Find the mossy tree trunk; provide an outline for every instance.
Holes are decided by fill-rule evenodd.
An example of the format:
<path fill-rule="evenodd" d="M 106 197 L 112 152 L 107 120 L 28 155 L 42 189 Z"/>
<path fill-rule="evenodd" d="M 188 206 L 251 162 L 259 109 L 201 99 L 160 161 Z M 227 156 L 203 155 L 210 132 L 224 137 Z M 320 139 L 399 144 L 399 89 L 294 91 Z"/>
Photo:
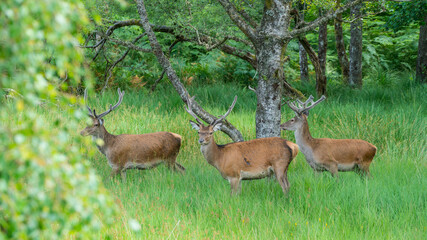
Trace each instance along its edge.
<path fill-rule="evenodd" d="M 362 86 L 362 50 L 363 46 L 362 41 L 362 27 L 363 23 L 361 17 L 361 11 L 363 4 L 359 3 L 351 8 L 351 18 L 354 19 L 351 24 L 350 31 L 351 36 L 349 49 L 350 53 L 349 76 L 349 85 L 354 87 L 361 88 Z"/>

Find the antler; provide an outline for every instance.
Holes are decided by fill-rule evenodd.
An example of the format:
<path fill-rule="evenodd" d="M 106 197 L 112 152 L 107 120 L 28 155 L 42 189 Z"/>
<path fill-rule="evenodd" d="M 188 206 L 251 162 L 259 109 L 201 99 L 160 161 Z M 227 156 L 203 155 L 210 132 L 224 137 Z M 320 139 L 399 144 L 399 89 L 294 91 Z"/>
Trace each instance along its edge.
<path fill-rule="evenodd" d="M 111 112 L 120 105 L 123 99 L 124 93 L 124 91 L 121 91 L 119 87 L 118 89 L 119 99 L 117 103 L 113 106 L 110 104 L 110 106 L 109 110 L 98 115 L 96 117 L 100 119 L 101 118 L 110 113 Z"/>
<path fill-rule="evenodd" d="M 191 97 L 191 99 L 188 95 L 187 98 L 187 107 L 184 107 L 187 112 L 192 116 L 193 116 L 198 123 L 202 125 L 203 125 L 202 121 L 199 119 L 197 115 L 193 112 L 191 107 L 192 103 L 192 101 L 195 97 L 196 96 Z"/>
<path fill-rule="evenodd" d="M 231 112 L 233 109 L 235 105 L 237 100 L 237 96 L 235 96 L 233 103 L 231 105 L 228 110 L 223 116 L 219 116 L 219 118 L 214 121 L 211 125 L 213 125 L 213 126 L 224 120 Z"/>
<path fill-rule="evenodd" d="M 299 106 L 296 105 L 295 102 L 289 102 L 287 103 L 288 105 L 295 113 L 300 114 L 304 112 L 307 112 L 315 106 L 326 99 L 327 98 L 323 95 L 315 102 L 313 102 L 314 97 L 311 94 L 310 97 L 304 102 L 302 102 L 298 100 L 296 101 Z M 309 105 L 311 102 L 311 105 L 307 107 L 308 103 Z"/>
<path fill-rule="evenodd" d="M 296 101 L 298 102 L 299 106 L 299 108 L 305 108 L 307 105 L 308 103 L 309 105 L 310 101 L 311 103 L 314 98 L 311 94 L 310 97 L 304 102 L 303 102 L 298 99 Z"/>
<path fill-rule="evenodd" d="M 88 111 L 89 111 L 89 114 L 91 117 L 95 117 L 94 114 L 91 109 L 87 104 L 87 87 L 84 92 L 84 101 Z"/>

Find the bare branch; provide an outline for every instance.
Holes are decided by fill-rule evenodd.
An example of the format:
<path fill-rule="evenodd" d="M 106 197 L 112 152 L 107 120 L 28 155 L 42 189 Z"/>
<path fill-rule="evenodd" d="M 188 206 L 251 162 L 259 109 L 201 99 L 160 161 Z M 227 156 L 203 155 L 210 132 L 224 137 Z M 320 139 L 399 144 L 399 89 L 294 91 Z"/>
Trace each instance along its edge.
<path fill-rule="evenodd" d="M 132 48 L 128 48 L 128 50 L 115 62 L 108 68 L 104 76 L 105 82 L 104 86 L 101 92 L 104 92 L 108 84 L 108 82 L 112 75 L 112 72 L 113 68 L 127 56 L 131 49 Z M 135 39 L 134 39 L 132 43 L 134 44 L 135 43 L 144 36 L 145 36 L 145 33 L 144 33 L 140 35 Z M 108 76 L 107 78 L 107 74 L 108 72 Z"/>
<path fill-rule="evenodd" d="M 228 39 L 226 36 L 223 40 L 218 42 L 211 46 L 208 46 L 207 49 L 209 51 L 218 47 L 225 43 Z"/>
<path fill-rule="evenodd" d="M 163 70 L 160 77 L 158 78 L 152 86 L 150 91 L 151 93 L 155 91 L 157 84 L 162 80 L 164 76 L 166 71 L 164 70 Z"/>
<path fill-rule="evenodd" d="M 219 49 L 224 52 L 231 55 L 238 57 L 246 61 L 255 69 L 257 69 L 257 64 L 256 55 L 248 51 L 246 51 L 224 44 L 219 46 Z"/>
<path fill-rule="evenodd" d="M 256 35 L 254 29 L 248 24 L 245 21 L 238 12 L 234 5 L 228 0 L 217 0 L 223 7 L 231 19 L 239 28 L 253 43 L 256 42 Z"/>
<path fill-rule="evenodd" d="M 103 42 L 104 41 L 100 41 L 95 45 L 89 45 L 91 46 L 84 45 L 80 45 L 77 47 L 84 48 L 96 48 L 100 46 Z"/>
<path fill-rule="evenodd" d="M 237 42 L 243 43 L 244 44 L 248 46 L 253 48 L 253 43 L 244 39 L 241 39 L 235 36 L 231 36 L 230 35 L 226 36 L 228 39 L 233 40 Z"/>
<path fill-rule="evenodd" d="M 127 47 L 131 49 L 148 53 L 152 52 L 152 50 L 150 49 L 142 48 L 138 46 L 137 46 L 132 43 L 125 41 L 109 37 L 109 36 L 103 33 L 100 33 L 100 34 L 104 39 L 105 40 L 110 40 L 110 41 L 123 46 Z"/>
<path fill-rule="evenodd" d="M 248 89 L 256 93 L 256 89 L 252 88 L 249 84 Z"/>
<path fill-rule="evenodd" d="M 170 34 L 174 35 L 180 41 L 186 41 L 193 42 L 197 44 L 205 47 L 210 50 L 217 48 L 226 53 L 237 57 L 242 59 L 246 61 L 250 64 L 256 69 L 257 67 L 256 60 L 256 56 L 249 51 L 239 49 L 235 47 L 225 44 L 224 39 L 232 40 L 238 42 L 245 44 L 250 47 L 253 48 L 252 42 L 233 36 L 225 36 L 222 41 L 216 41 L 217 43 L 213 46 L 208 45 L 212 42 L 214 42 L 214 38 L 205 34 L 201 33 L 195 30 L 195 34 L 200 36 L 196 39 L 190 38 L 181 34 L 175 28 L 161 25 L 156 25 L 150 24 L 154 32 L 158 32 Z M 142 20 L 133 19 L 128 20 L 120 21 L 111 21 L 103 20 L 104 22 L 113 24 L 113 26 L 109 27 L 109 31 L 106 31 L 111 33 L 115 30 L 122 27 L 133 26 L 138 26 L 142 27 Z M 112 38 L 108 39 L 118 44 L 139 51 L 143 49 L 133 45 L 127 42 L 122 41 Z M 105 43 L 106 39 L 103 39 L 93 46 L 79 46 L 85 48 L 95 48 Z M 103 36 L 108 36 L 106 32 Z M 149 50 L 144 50 L 145 53 Z"/>
<path fill-rule="evenodd" d="M 246 14 L 248 13 L 242 9 L 237 11 L 239 12 L 238 13 L 255 29 L 259 26 L 258 25 L 249 15 L 250 14 Z"/>
<path fill-rule="evenodd" d="M 384 6 L 381 6 L 381 10 L 377 12 L 369 13 L 364 14 L 354 18 L 349 21 L 344 20 L 341 18 L 342 19 L 337 18 L 337 21 L 348 23 L 353 23 L 353 22 L 358 20 L 359 19 L 364 18 L 368 16 L 372 16 L 380 14 L 387 11 Z"/>
<path fill-rule="evenodd" d="M 141 21 L 137 19 L 129 19 L 131 20 L 119 21 L 114 21 L 112 26 L 110 26 L 104 35 L 108 36 L 112 35 L 115 30 L 122 27 L 131 26 L 137 25 L 142 27 Z M 98 48 L 92 60 L 95 60 L 103 48 L 107 40 L 104 36 L 104 38 L 100 40 L 97 44 L 93 46 L 88 46 L 84 48 Z M 173 33 L 173 29 L 166 26 L 156 25 L 152 25 L 153 30 L 154 29 L 158 32 Z M 83 47 L 85 46 L 80 46 Z"/>

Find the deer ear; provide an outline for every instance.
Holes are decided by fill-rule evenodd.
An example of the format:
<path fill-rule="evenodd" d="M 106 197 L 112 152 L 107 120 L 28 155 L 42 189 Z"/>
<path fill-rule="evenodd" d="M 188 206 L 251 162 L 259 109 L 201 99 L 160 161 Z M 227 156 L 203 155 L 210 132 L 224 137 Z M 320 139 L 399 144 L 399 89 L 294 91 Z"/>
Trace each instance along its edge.
<path fill-rule="evenodd" d="M 193 129 L 198 130 L 200 129 L 200 126 L 196 123 L 190 120 L 191 121 L 189 121 L 191 125 L 193 128 Z"/>
<path fill-rule="evenodd" d="M 99 119 L 99 124 L 102 126 L 104 124 L 104 120 L 103 119 Z"/>
<path fill-rule="evenodd" d="M 220 130 L 223 124 L 223 123 L 220 122 L 220 123 L 215 124 L 213 127 L 213 132 Z"/>

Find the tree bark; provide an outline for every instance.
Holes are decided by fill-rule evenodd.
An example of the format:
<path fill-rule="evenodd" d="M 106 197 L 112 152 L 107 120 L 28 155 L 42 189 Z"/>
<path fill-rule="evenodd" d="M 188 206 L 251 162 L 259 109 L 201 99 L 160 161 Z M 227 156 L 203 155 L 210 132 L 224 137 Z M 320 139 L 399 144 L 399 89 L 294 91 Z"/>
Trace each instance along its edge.
<path fill-rule="evenodd" d="M 351 27 L 350 31 L 351 33 L 350 46 L 349 48 L 350 52 L 349 76 L 349 82 L 350 86 L 361 88 L 362 86 L 362 46 L 363 48 L 362 40 L 362 27 L 363 23 L 360 17 L 363 4 L 363 2 L 352 7 L 350 13 L 352 19 L 356 19 L 351 23 Z M 351 0 L 354 1 L 356 0 Z"/>
<path fill-rule="evenodd" d="M 316 77 L 316 94 L 319 96 L 326 95 L 326 84 L 327 84 L 325 75 L 323 74 L 322 69 L 320 65 L 319 59 L 316 53 L 311 46 L 306 37 L 298 37 L 299 41 L 303 46 L 308 54 L 309 57 L 315 69 Z"/>
<path fill-rule="evenodd" d="M 335 36 L 336 42 L 336 48 L 339 61 L 341 68 L 342 77 L 345 84 L 349 84 L 349 64 L 346 52 L 346 50 L 343 37 L 342 20 L 342 13 L 338 14 L 334 21 Z M 337 0 L 336 8 L 340 8 L 340 0 Z"/>
<path fill-rule="evenodd" d="M 318 55 L 320 67 L 322 70 L 322 74 L 325 75 L 325 79 L 326 77 L 326 65 L 327 45 L 327 27 L 328 23 L 326 22 L 320 25 L 319 26 L 318 46 Z M 323 10 L 319 10 L 319 16 L 320 16 L 324 15 Z"/>
<path fill-rule="evenodd" d="M 416 69 L 416 78 L 418 82 L 422 83 L 426 83 L 427 81 L 427 14 L 424 18 L 424 24 L 421 24 L 420 27 L 419 41 L 418 48 L 417 64 Z"/>
<path fill-rule="evenodd" d="M 152 48 L 154 54 L 165 71 L 169 79 L 173 85 L 183 101 L 186 102 L 189 95 L 187 91 L 176 74 L 169 61 L 164 54 L 150 25 L 148 19 L 143 0 L 137 0 L 137 7 L 142 23 L 144 29 L 149 39 L 151 48 Z M 243 141 L 243 137 L 241 133 L 232 125 L 228 122 L 224 121 L 223 127 L 221 127 L 221 131 L 225 133 L 235 142 L 239 141 Z M 209 124 L 216 120 L 216 118 L 207 112 L 202 109 L 196 102 L 194 102 L 192 111 L 197 114 L 200 118 Z"/>
<path fill-rule="evenodd" d="M 299 57 L 300 71 L 300 75 L 301 81 L 308 82 L 309 80 L 308 68 L 308 64 L 307 53 L 301 43 L 299 43 Z"/>
<path fill-rule="evenodd" d="M 280 126 L 281 116 L 282 80 L 284 78 L 283 67 L 280 63 L 280 58 L 282 54 L 283 45 L 283 41 L 270 41 L 269 43 L 267 39 L 257 53 L 258 59 L 259 73 L 258 86 L 256 90 L 257 97 L 256 124 L 256 137 L 259 138 L 276 136 L 280 136 L 280 131 L 279 124 Z"/>
<path fill-rule="evenodd" d="M 310 81 L 309 80 L 308 68 L 308 64 L 307 53 L 301 43 L 299 43 L 299 57 L 300 73 L 300 77 L 301 81 L 306 82 Z M 298 7 L 300 12 L 302 12 L 300 15 L 300 21 L 304 21 L 304 15 L 305 5 L 306 7 L 305 3 L 298 2 Z"/>
<path fill-rule="evenodd" d="M 258 85 L 256 92 L 257 96 L 256 125 L 256 138 L 273 137 L 280 137 L 281 109 L 282 92 L 284 77 L 284 68 L 283 70 L 284 56 L 288 41 L 284 40 L 290 23 L 290 18 L 291 2 L 276 1 L 265 1 L 263 18 L 256 34 L 257 37 L 254 45 L 256 49 L 258 72 L 259 72 Z"/>

